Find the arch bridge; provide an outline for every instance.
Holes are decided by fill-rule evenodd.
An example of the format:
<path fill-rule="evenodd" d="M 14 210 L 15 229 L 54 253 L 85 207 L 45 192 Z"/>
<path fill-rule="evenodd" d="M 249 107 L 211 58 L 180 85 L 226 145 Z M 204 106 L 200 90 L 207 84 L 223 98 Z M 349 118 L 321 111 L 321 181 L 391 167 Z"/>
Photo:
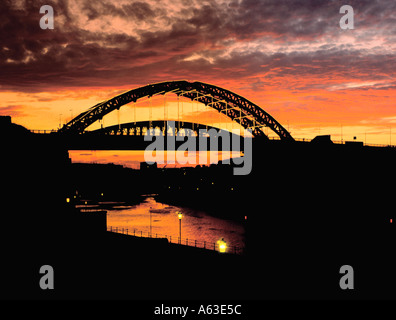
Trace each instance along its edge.
<path fill-rule="evenodd" d="M 244 129 L 251 130 L 253 136 L 268 138 L 263 130 L 266 126 L 277 134 L 281 140 L 288 141 L 295 141 L 290 134 L 284 127 L 269 114 L 257 105 L 237 94 L 223 88 L 200 82 L 192 82 L 184 81 L 170 81 L 157 83 L 139 87 L 116 96 L 108 100 L 99 103 L 78 115 L 62 127 L 59 131 L 61 133 L 68 133 L 79 134 L 84 133 L 89 126 L 102 118 L 109 113 L 115 110 L 119 110 L 122 106 L 146 97 L 152 97 L 156 95 L 163 95 L 167 93 L 172 93 L 180 97 L 184 97 L 201 103 L 212 108 L 221 113 L 223 113 L 233 121 L 241 125 Z M 136 124 L 123 124 L 124 132 L 128 132 L 128 128 L 136 127 Z M 116 127 L 102 132 L 117 132 Z"/>

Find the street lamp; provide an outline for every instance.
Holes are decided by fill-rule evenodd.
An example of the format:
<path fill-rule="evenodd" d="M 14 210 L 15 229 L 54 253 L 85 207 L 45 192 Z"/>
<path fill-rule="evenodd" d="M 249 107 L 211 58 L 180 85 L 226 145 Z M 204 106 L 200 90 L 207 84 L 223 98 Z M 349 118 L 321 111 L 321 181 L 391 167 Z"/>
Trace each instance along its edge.
<path fill-rule="evenodd" d="M 182 213 L 178 211 L 177 214 L 178 214 L 179 224 L 179 244 L 181 244 L 181 221 L 183 217 Z"/>
<path fill-rule="evenodd" d="M 221 239 L 217 241 L 217 242 L 219 246 L 219 252 L 224 253 L 226 252 L 227 246 L 226 242 L 223 237 L 222 239 L 221 237 Z"/>

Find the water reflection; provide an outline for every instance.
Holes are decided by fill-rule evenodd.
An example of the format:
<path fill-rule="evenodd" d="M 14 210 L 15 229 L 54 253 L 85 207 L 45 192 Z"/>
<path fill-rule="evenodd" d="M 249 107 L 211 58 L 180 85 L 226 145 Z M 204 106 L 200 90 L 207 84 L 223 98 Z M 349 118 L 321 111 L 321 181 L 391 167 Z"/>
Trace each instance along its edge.
<path fill-rule="evenodd" d="M 151 233 L 153 237 L 160 236 L 171 236 L 176 242 L 179 235 L 179 221 L 177 213 L 179 211 L 183 214 L 182 223 L 182 239 L 205 241 L 208 243 L 216 243 L 219 239 L 224 238 L 228 246 L 236 246 L 240 248 L 244 248 L 244 230 L 243 226 L 233 221 L 225 220 L 211 216 L 202 211 L 194 210 L 189 208 L 172 206 L 157 202 L 153 196 L 147 196 L 144 201 L 137 205 L 129 206 L 116 205 L 108 209 L 107 218 L 107 226 L 122 229 L 128 229 L 131 234 L 135 228 L 136 233 L 141 231 L 147 235 L 150 231 L 150 212 L 151 214 Z"/>

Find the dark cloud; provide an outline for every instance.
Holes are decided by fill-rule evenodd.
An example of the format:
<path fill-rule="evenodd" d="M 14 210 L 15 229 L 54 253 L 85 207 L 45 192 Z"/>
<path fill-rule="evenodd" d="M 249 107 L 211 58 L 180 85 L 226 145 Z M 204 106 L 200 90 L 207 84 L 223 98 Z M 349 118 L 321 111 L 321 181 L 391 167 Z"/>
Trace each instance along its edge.
<path fill-rule="evenodd" d="M 339 21 L 342 16 L 339 12 L 340 7 L 348 3 L 354 9 L 355 17 L 355 28 L 368 28 L 375 27 L 373 32 L 386 33 L 390 32 L 395 33 L 395 20 L 396 2 L 389 0 L 351 0 L 346 3 L 342 0 L 281 0 L 267 1 L 243 0 L 236 11 L 235 16 L 230 22 L 230 28 L 235 30 L 235 34 L 240 37 L 247 37 L 265 32 L 271 33 L 279 39 L 284 41 L 298 38 L 303 39 L 308 38 L 312 39 L 323 36 L 330 36 L 339 32 Z"/>
<path fill-rule="evenodd" d="M 282 77 L 316 77 L 324 79 L 333 77 L 347 77 L 351 79 L 373 78 L 379 80 L 394 77 L 395 55 L 377 50 L 373 53 L 336 43 L 341 33 L 338 23 L 340 18 L 339 10 L 344 1 L 314 0 L 229 1 L 228 6 L 212 0 L 202 2 L 186 1 L 180 6 L 178 15 L 171 15 L 171 2 L 157 1 L 155 6 L 148 2 L 137 1 L 121 5 L 114 1 L 79 1 L 81 12 L 91 21 L 97 21 L 104 17 L 117 17 L 142 24 L 161 23 L 165 28 L 137 30 L 133 36 L 123 31 L 89 31 L 80 24 L 68 1 L 46 1 L 46 4 L 52 5 L 56 14 L 54 30 L 40 30 L 39 23 L 41 2 L 24 0 L 19 8 L 12 0 L 0 1 L 0 11 L 2 15 L 0 22 L 0 83 L 1 87 L 24 91 L 40 91 L 58 87 L 131 85 L 172 79 L 189 78 L 205 80 L 250 78 L 262 74 L 260 86 L 269 82 L 282 84 Z M 396 1 L 350 0 L 349 4 L 355 8 L 355 27 L 366 31 L 365 38 L 381 38 L 389 45 L 395 45 L 395 23 Z M 242 50 L 249 42 L 258 39 L 285 49 L 278 52 L 265 51 L 261 48 Z M 299 51 L 287 50 L 289 45 L 306 43 L 307 49 Z M 312 49 L 310 45 L 322 39 L 330 39 L 331 43 Z M 187 59 L 197 53 L 201 56 L 193 59 Z M 231 50 L 232 45 L 238 49 Z M 252 87 L 259 85 L 257 81 Z"/>
<path fill-rule="evenodd" d="M 87 16 L 89 20 L 99 19 L 104 16 L 109 16 L 136 19 L 140 21 L 144 20 L 148 20 L 154 18 L 156 14 L 149 4 L 144 2 L 133 2 L 119 7 L 107 1 L 82 1 L 82 9 Z"/>
<path fill-rule="evenodd" d="M 133 17 L 141 21 L 145 20 L 146 21 L 156 17 L 156 13 L 155 12 L 148 3 L 142 2 L 133 2 L 122 7 L 123 10 L 128 17 Z"/>

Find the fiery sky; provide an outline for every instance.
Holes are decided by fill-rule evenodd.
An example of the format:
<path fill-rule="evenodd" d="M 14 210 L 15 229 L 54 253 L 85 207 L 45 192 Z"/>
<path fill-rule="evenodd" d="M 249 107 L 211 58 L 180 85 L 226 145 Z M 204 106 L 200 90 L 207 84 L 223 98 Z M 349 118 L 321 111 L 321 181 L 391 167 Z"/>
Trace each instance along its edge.
<path fill-rule="evenodd" d="M 77 0 L 33 0 L 29 1 L 1 0 L 0 5 L 0 96 L 0 114 L 13 116 L 13 121 L 32 129 L 53 129 L 89 107 L 118 93 L 140 86 L 161 81 L 186 79 L 210 83 L 234 91 L 259 105 L 290 130 L 293 136 L 299 138 L 311 138 L 319 134 L 331 134 L 334 140 L 357 138 L 368 143 L 396 144 L 396 2 L 392 0 L 301 0 L 151 0 L 147 1 Z M 355 30 L 342 30 L 339 25 L 340 6 L 350 4 L 354 10 Z M 41 6 L 46 4 L 54 8 L 54 29 L 42 30 L 39 25 Z M 196 112 L 197 121 L 201 116 Z"/>

